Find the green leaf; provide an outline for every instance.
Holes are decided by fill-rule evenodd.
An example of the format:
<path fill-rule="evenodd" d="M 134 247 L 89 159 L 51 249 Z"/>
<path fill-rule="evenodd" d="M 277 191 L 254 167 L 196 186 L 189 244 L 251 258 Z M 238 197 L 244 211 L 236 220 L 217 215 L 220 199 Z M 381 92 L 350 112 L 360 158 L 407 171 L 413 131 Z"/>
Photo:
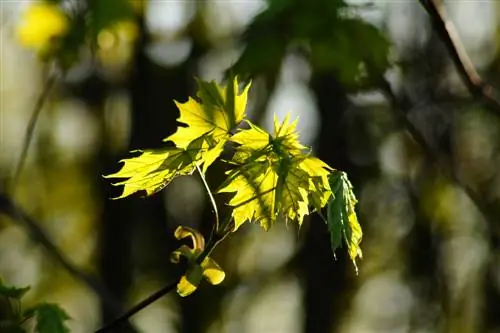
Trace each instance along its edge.
<path fill-rule="evenodd" d="M 36 316 L 36 324 L 35 328 L 37 333 L 68 333 L 69 329 L 64 322 L 70 319 L 68 315 L 59 305 L 50 303 L 41 303 L 25 311 L 25 316 L 28 317 Z"/>
<path fill-rule="evenodd" d="M 328 204 L 328 208 L 327 223 L 330 230 L 332 251 L 335 253 L 336 249 L 342 245 L 342 239 L 346 243 L 349 255 L 357 271 L 356 258 L 362 258 L 362 252 L 359 245 L 362 238 L 362 230 L 355 211 L 355 207 L 357 200 L 353 192 L 353 188 L 345 172 L 335 171 L 330 175 L 329 179 L 330 187 L 334 195 Z"/>
<path fill-rule="evenodd" d="M 19 287 L 8 286 L 4 285 L 2 281 L 0 279 L 0 296 L 8 297 L 9 298 L 19 299 L 30 289 L 29 285 L 28 287 L 17 288 Z"/>
<path fill-rule="evenodd" d="M 340 17 L 335 23 L 335 29 L 330 29 L 331 33 L 320 36 L 311 36 L 311 64 L 319 71 L 331 71 L 335 72 L 340 81 L 349 88 L 366 87 L 379 83 L 379 78 L 389 66 L 388 56 L 391 44 L 381 31 L 374 26 L 358 18 L 348 18 Z"/>

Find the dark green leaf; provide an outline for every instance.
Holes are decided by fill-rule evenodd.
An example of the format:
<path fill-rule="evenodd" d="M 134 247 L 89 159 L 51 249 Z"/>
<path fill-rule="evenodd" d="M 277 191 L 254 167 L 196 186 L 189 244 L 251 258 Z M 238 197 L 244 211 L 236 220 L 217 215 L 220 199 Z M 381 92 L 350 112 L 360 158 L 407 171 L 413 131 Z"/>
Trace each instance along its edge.
<path fill-rule="evenodd" d="M 65 323 L 70 318 L 66 312 L 56 304 L 46 303 L 41 303 L 29 309 L 25 312 L 25 316 L 29 317 L 36 316 L 36 329 L 37 333 L 68 333 L 69 330 Z"/>
<path fill-rule="evenodd" d="M 362 236 L 362 231 L 358 221 L 354 207 L 357 201 L 353 192 L 353 188 L 345 172 L 335 171 L 329 177 L 330 187 L 335 196 L 329 201 L 328 208 L 327 223 L 330 230 L 332 251 L 335 252 L 342 244 L 342 239 L 346 244 L 348 249 L 349 255 L 355 266 L 357 257 L 362 257 L 362 253 L 359 246 Z"/>
<path fill-rule="evenodd" d="M 10 298 L 20 299 L 30 288 L 29 286 L 20 288 L 11 286 L 7 286 L 3 284 L 1 280 L 0 281 L 0 296 L 2 296 Z"/>

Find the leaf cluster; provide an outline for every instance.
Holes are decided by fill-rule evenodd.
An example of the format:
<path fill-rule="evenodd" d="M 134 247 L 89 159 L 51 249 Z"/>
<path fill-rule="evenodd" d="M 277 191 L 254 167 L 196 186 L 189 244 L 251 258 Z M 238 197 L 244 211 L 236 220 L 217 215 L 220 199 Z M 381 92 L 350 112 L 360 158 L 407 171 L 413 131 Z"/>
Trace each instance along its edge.
<path fill-rule="evenodd" d="M 347 244 L 353 262 L 361 253 L 359 246 L 361 233 L 354 209 L 356 201 L 346 174 L 332 168 L 318 158 L 313 156 L 310 149 L 301 144 L 296 130 L 297 120 L 291 122 L 288 116 L 281 122 L 275 118 L 272 134 L 244 118 L 250 82 L 240 89 L 240 82 L 235 78 L 229 80 L 225 86 L 197 79 L 198 89 L 196 96 L 183 103 L 175 102 L 180 112 L 179 122 L 184 125 L 178 127 L 176 132 L 164 139 L 170 146 L 157 150 L 135 151 L 140 155 L 122 160 L 124 166 L 117 172 L 104 177 L 109 178 L 122 178 L 115 185 L 123 186 L 122 198 L 139 192 L 151 195 L 161 190 L 177 177 L 191 174 L 197 170 L 204 182 L 207 169 L 218 159 L 229 166 L 225 180 L 214 193 L 206 186 L 208 194 L 213 200 L 213 195 L 226 192 L 235 194 L 228 203 L 232 208 L 231 214 L 222 226 L 216 221 L 216 232 L 234 232 L 247 221 L 259 223 L 266 231 L 281 217 L 300 226 L 305 216 L 313 212 L 320 212 L 329 203 L 328 223 L 332 237 L 332 247 L 334 251 L 340 245 L 342 237 Z M 230 159 L 222 161 L 221 154 L 230 147 L 233 153 Z M 217 213 L 215 200 L 211 201 Z"/>

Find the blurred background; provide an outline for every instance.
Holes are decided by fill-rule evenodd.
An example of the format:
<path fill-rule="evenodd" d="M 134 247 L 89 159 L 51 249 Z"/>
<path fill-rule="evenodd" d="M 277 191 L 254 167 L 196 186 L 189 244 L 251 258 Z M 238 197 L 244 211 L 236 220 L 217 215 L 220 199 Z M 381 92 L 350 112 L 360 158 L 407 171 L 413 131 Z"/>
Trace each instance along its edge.
<path fill-rule="evenodd" d="M 71 315 L 71 332 L 90 333 L 171 281 L 174 272 L 168 256 L 179 244 L 173 240 L 173 230 L 181 223 L 209 233 L 213 219 L 211 207 L 198 177 L 181 177 L 153 197 L 138 196 L 112 201 L 121 191 L 101 176 L 117 171 L 130 150 L 162 147 L 162 139 L 176 131 L 178 112 L 173 100 L 184 102 L 196 92 L 194 77 L 221 82 L 229 69 L 252 83 L 247 111 L 250 119 L 269 130 L 274 114 L 298 116 L 300 140 L 331 166 L 348 173 L 359 199 L 357 210 L 364 233 L 358 277 L 344 247 L 333 258 L 327 227 L 318 216 L 307 217 L 301 230 L 281 222 L 268 232 L 249 223 L 215 250 L 214 257 L 228 274 L 223 284 L 211 288 L 205 284 L 193 295 L 182 299 L 172 292 L 136 315 L 120 332 L 250 333 L 405 332 L 500 332 L 500 121 L 496 109 L 471 96 L 438 32 L 433 28 L 428 14 L 417 0 L 384 1 L 340 0 L 151 0 L 147 1 L 105 0 L 71 0 L 60 4 L 70 12 L 85 2 L 94 21 L 95 47 L 79 46 L 67 73 L 55 83 L 39 116 L 25 166 L 10 197 L 35 222 L 75 270 L 69 269 L 30 226 L 0 214 L 0 275 L 7 284 L 33 287 L 24 300 L 28 304 L 43 301 L 57 302 Z M 54 68 L 50 63 L 40 61 L 36 54 L 20 45 L 15 32 L 23 14 L 34 2 L 0 0 L 1 17 L 0 70 L 0 185 L 3 191 L 12 182 L 33 108 Z M 500 4 L 496 1 L 446 1 L 444 5 L 475 68 L 492 85 L 500 88 Z M 209 172 L 209 180 L 215 188 L 223 178 L 223 167 L 215 164 Z"/>

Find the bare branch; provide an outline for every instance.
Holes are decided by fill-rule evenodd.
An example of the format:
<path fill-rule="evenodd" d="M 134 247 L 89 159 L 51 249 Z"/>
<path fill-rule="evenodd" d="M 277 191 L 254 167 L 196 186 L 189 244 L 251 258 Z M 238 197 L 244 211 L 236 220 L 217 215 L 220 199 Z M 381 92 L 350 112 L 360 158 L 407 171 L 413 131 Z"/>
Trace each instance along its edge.
<path fill-rule="evenodd" d="M 482 101 L 495 112 L 500 114 L 500 94 L 495 88 L 482 79 L 476 70 L 463 46 L 453 23 L 449 18 L 445 8 L 441 0 L 418 0 L 429 15 L 435 31 L 447 49 L 458 72 L 463 82 L 466 86 L 473 97 Z"/>

